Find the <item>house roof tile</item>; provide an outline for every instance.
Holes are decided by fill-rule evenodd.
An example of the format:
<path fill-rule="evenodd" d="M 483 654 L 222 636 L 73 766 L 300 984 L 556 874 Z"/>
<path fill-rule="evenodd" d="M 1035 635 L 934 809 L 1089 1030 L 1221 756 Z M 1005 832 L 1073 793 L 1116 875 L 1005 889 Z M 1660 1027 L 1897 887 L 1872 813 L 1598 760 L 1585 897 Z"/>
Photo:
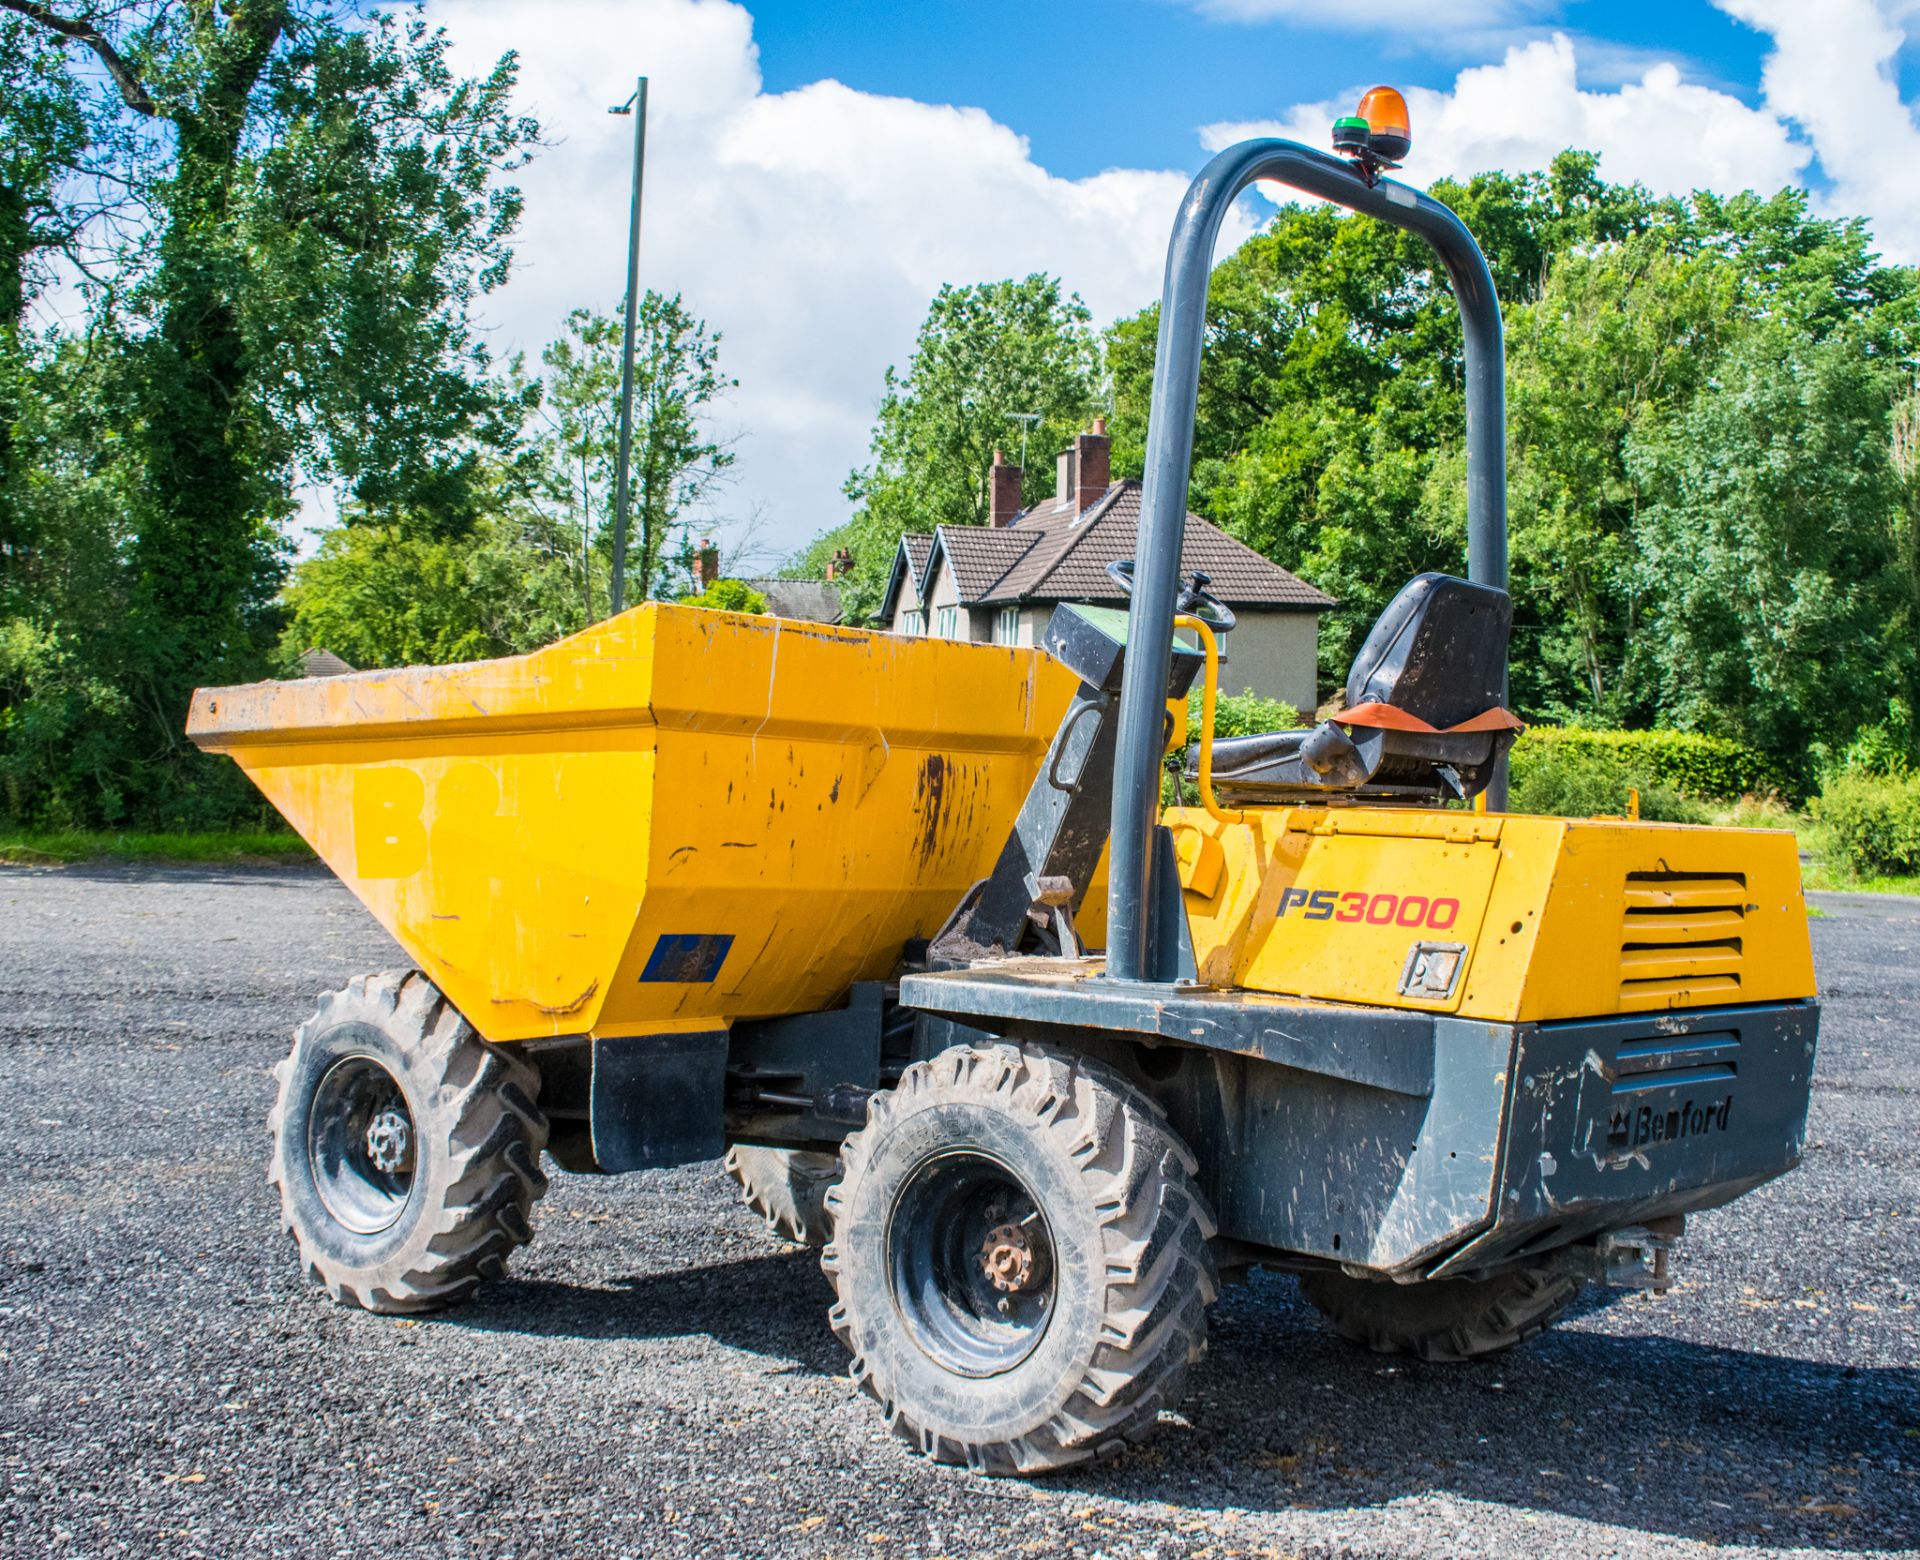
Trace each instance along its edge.
<path fill-rule="evenodd" d="M 934 552 L 944 557 L 952 573 L 961 602 L 970 604 L 983 599 L 1004 576 L 1037 544 L 1037 534 L 1019 532 L 1011 528 L 955 527 L 941 526 L 936 533 Z M 931 554 L 923 580 L 930 574 L 933 564 Z"/>
<path fill-rule="evenodd" d="M 923 592 L 925 583 L 926 565 L 932 549 L 933 539 L 932 535 L 910 534 L 902 538 L 909 570 L 911 583 L 916 594 Z"/>
<path fill-rule="evenodd" d="M 844 614 L 839 591 L 828 582 L 777 578 L 759 578 L 743 581 L 767 598 L 769 613 L 782 618 L 833 624 L 841 622 Z"/>
<path fill-rule="evenodd" d="M 1114 485 L 1084 513 L 1075 517 L 1070 504 L 1054 500 L 1031 508 L 1002 533 L 1008 537 L 1031 536 L 1034 544 L 977 600 L 984 605 L 1026 600 L 1120 601 L 1125 595 L 1105 571 L 1109 562 L 1134 556 L 1140 517 L 1141 483 L 1131 478 Z M 1319 611 L 1335 606 L 1335 600 L 1198 516 L 1188 514 L 1183 544 L 1182 569 L 1208 574 L 1212 592 L 1231 607 Z"/>
<path fill-rule="evenodd" d="M 1131 479 L 1114 484 L 1084 512 L 1076 515 L 1070 501 L 1048 500 L 1027 510 L 1006 528 L 940 527 L 933 536 L 904 536 L 885 606 L 889 615 L 900 580 L 902 559 L 911 572 L 914 591 L 923 598 L 937 554 L 952 572 L 960 601 L 969 607 L 1059 601 L 1120 602 L 1125 595 L 1106 572 L 1109 563 L 1135 554 L 1141 503 L 1141 483 Z M 1182 569 L 1208 574 L 1212 593 L 1230 606 L 1241 609 L 1320 612 L 1338 604 L 1330 597 L 1197 515 L 1186 516 Z"/>

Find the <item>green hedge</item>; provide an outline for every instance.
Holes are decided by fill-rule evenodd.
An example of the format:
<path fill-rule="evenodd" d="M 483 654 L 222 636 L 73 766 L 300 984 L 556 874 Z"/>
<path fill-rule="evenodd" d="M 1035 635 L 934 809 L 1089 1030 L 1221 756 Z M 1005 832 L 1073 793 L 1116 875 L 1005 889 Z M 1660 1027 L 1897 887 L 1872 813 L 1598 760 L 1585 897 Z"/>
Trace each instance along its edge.
<path fill-rule="evenodd" d="M 1827 777 L 1822 792 L 1809 803 L 1814 816 L 1829 829 L 1837 852 L 1856 875 L 1868 877 L 1920 874 L 1920 776 L 1895 777 L 1840 770 Z"/>
<path fill-rule="evenodd" d="M 1624 814 L 1630 790 L 1639 790 L 1641 816 L 1658 821 L 1702 823 L 1710 820 L 1707 802 L 1734 801 L 1745 795 L 1793 795 L 1795 790 L 1769 758 L 1732 740 L 1673 730 L 1630 731 L 1532 726 L 1518 739 L 1511 754 L 1512 806 L 1515 811 L 1564 816 Z M 1295 727 L 1301 723 L 1292 707 L 1250 693 L 1220 698 L 1216 714 L 1216 736 L 1227 737 Z M 1188 745 L 1199 739 L 1200 693 L 1196 689 L 1189 699 Z"/>
<path fill-rule="evenodd" d="M 1251 692 L 1223 694 L 1216 698 L 1214 731 L 1216 739 L 1236 737 L 1297 728 L 1302 724 L 1298 711 L 1292 705 Z M 1200 739 L 1203 691 L 1197 684 L 1189 694 L 1186 745 L 1190 747 Z"/>
<path fill-rule="evenodd" d="M 1516 777 L 1527 764 L 1551 757 L 1563 765 L 1593 765 L 1608 773 L 1626 772 L 1641 778 L 1627 782 L 1666 787 L 1683 796 L 1701 800 L 1732 801 L 1746 795 L 1776 794 L 1796 800 L 1801 790 L 1782 769 L 1765 755 L 1729 739 L 1675 730 L 1630 731 L 1538 726 L 1529 728 L 1516 743 L 1512 761 Z"/>
<path fill-rule="evenodd" d="M 1630 751 L 1556 742 L 1530 743 L 1524 736 L 1512 751 L 1509 807 L 1516 812 L 1570 817 L 1621 816 L 1627 812 L 1630 791 L 1639 791 L 1639 815 L 1644 818 L 1664 822 L 1701 823 L 1709 820 L 1705 804 L 1661 780 L 1641 756 Z"/>

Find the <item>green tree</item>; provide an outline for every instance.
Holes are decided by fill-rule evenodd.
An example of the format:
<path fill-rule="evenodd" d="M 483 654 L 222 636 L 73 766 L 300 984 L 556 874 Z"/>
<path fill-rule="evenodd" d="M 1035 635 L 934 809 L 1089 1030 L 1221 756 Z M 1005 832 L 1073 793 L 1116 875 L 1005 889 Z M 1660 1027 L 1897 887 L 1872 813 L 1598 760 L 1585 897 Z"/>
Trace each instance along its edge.
<path fill-rule="evenodd" d="M 1433 188 L 1481 239 L 1503 300 L 1507 326 L 1515 705 L 1538 718 L 1726 730 L 1789 760 L 1804 754 L 1822 697 L 1845 733 L 1904 693 L 1920 603 L 1911 430 L 1892 409 L 1916 362 L 1916 273 L 1875 258 L 1863 224 L 1813 218 L 1802 191 L 1663 199 L 1600 179 L 1594 157 L 1567 152 L 1542 174 L 1492 175 Z M 1417 240 L 1325 206 L 1287 209 L 1213 273 L 1191 496 L 1194 506 L 1343 602 L 1322 626 L 1323 675 L 1341 678 L 1361 633 L 1411 573 L 1465 568 L 1463 411 L 1458 313 Z M 1158 314 L 1149 309 L 1108 332 L 1118 468 L 1139 468 Z M 1813 517 L 1823 504 L 1851 535 L 1823 540 Z M 1843 697 L 1823 680 L 1841 665 L 1857 692 Z"/>
<path fill-rule="evenodd" d="M 363 506 L 322 535 L 316 552 L 297 566 L 282 599 L 291 616 L 280 646 L 284 665 L 308 647 L 328 648 L 358 667 L 391 667 L 485 658 L 536 649 L 603 616 L 608 598 L 619 381 L 620 320 L 577 309 L 568 318 L 566 334 L 544 350 L 542 381 L 528 384 L 515 362 L 500 393 L 501 404 L 541 418 L 541 431 L 510 458 L 476 462 L 477 519 L 460 531 L 441 530 Z M 690 562 L 685 513 L 723 479 L 732 454 L 700 431 L 699 420 L 731 383 L 718 372 L 718 337 L 688 313 L 680 299 L 645 296 L 636 351 L 635 542 L 629 552 L 636 601 L 659 589 L 670 567 Z"/>
<path fill-rule="evenodd" d="M 707 420 L 718 401 L 739 383 L 720 371 L 720 334 L 689 312 L 679 293 L 666 298 L 649 288 L 641 297 L 634 336 L 634 444 L 630 532 L 626 562 L 629 603 L 648 601 L 663 584 L 666 566 L 689 551 L 685 531 L 691 513 L 727 480 L 734 452 L 708 432 Z M 620 430 L 620 332 L 627 308 L 623 303 L 609 316 L 578 308 L 566 317 L 566 333 L 540 354 L 548 374 L 544 402 L 552 417 L 543 447 L 553 488 L 569 493 L 600 554 L 611 559 L 614 477 Z"/>
<path fill-rule="evenodd" d="M 689 551 L 684 533 L 690 514 L 725 482 L 735 456 L 705 425 L 717 402 L 738 384 L 719 368 L 720 336 L 686 308 L 679 293 L 667 298 L 648 289 L 643 295 L 636 327 L 630 533 L 627 561 L 629 603 L 649 600 L 662 586 L 667 565 Z M 610 316 L 582 309 L 569 314 L 566 334 L 545 349 L 542 359 L 547 371 L 544 403 L 551 414 L 550 431 L 542 446 L 553 490 L 571 494 L 576 513 L 603 557 L 612 554 L 623 307 Z"/>
<path fill-rule="evenodd" d="M 1023 500 L 1031 504 L 1053 491 L 1054 477 L 1043 458 L 1084 428 L 1102 396 L 1100 351 L 1087 309 L 1076 294 L 1063 296 L 1059 280 L 1038 273 L 1021 280 L 940 289 L 928 309 L 906 374 L 889 367 L 871 442 L 872 463 L 850 475 L 845 492 L 859 506 L 853 521 L 812 545 L 823 557 L 846 545 L 855 559 L 855 570 L 842 591 L 853 621 L 877 608 L 901 535 L 944 525 L 983 524 L 987 518 L 987 476 L 995 450 L 1016 445 L 1023 429 L 1015 414 L 1038 414 L 1028 434 Z"/>
<path fill-rule="evenodd" d="M 68 73 L 58 48 L 17 16 L 0 16 L 0 560 L 19 556 L 30 540 L 21 528 L 25 513 L 17 495 L 22 469 L 16 458 L 16 428 L 23 415 L 24 378 L 29 374 L 30 344 L 23 338 L 28 306 L 46 280 L 49 257 L 66 250 L 75 232 L 76 218 L 62 208 L 63 185 L 78 172 L 90 139 L 86 97 L 81 85 Z"/>
<path fill-rule="evenodd" d="M 1639 532 L 1642 582 L 1653 604 L 1639 643 L 1657 671 L 1663 716 L 1683 726 L 1733 737 L 1777 754 L 1810 760 L 1816 744 L 1885 715 L 1890 696 L 1915 690 L 1916 651 L 1906 620 L 1888 520 L 1898 502 L 1896 473 L 1886 454 L 1890 394 L 1884 375 L 1847 330 L 1814 342 L 1779 320 L 1751 326 L 1716 368 L 1717 384 L 1669 424 L 1631 441 L 1628 468 L 1651 500 Z"/>
<path fill-rule="evenodd" d="M 1608 725 L 1646 716 L 1646 691 L 1630 675 L 1630 651 L 1645 622 L 1645 577 L 1639 566 L 1639 523 L 1645 497 L 1625 464 L 1629 441 L 1689 405 L 1738 323 L 1743 304 L 1737 273 L 1726 263 L 1675 254 L 1666 236 L 1655 232 L 1602 250 L 1558 257 L 1536 302 L 1511 311 L 1509 394 L 1509 494 L 1514 590 L 1517 606 L 1515 698 L 1543 718 L 1582 716 Z"/>
<path fill-rule="evenodd" d="M 1909 645 L 1920 639 L 1920 379 L 1914 379 L 1897 399 L 1890 420 L 1889 456 L 1898 486 L 1899 501 L 1891 517 L 1890 540 L 1899 604 L 1897 615 L 1889 625 L 1889 633 Z M 1910 711 L 1920 707 L 1920 699 L 1908 698 L 1904 722 L 1908 757 L 1920 763 L 1920 746 L 1915 745 Z"/>
<path fill-rule="evenodd" d="M 533 145 L 537 127 L 511 110 L 512 57 L 478 80 L 459 79 L 447 65 L 447 40 L 416 19 L 366 13 L 348 0 L 0 0 L 10 26 L 58 46 L 77 93 L 108 82 L 117 114 L 91 134 L 120 161 L 93 174 L 94 187 L 123 186 L 145 214 L 92 274 L 90 347 L 117 346 L 118 369 L 93 376 L 95 449 L 123 467 L 120 561 L 127 574 L 122 628 L 108 645 L 86 647 L 95 679 L 121 690 L 133 725 L 123 724 L 119 805 L 167 814 L 195 784 L 222 785 L 181 739 L 191 687 L 258 674 L 279 629 L 274 599 L 286 561 L 281 534 L 299 477 L 345 481 L 361 514 L 451 534 L 474 520 L 477 463 L 516 427 L 469 318 L 474 299 L 504 277 L 520 197 L 503 179 Z M 86 180 L 62 193 L 60 217 L 71 228 L 87 216 Z"/>
<path fill-rule="evenodd" d="M 1460 472 L 1444 465 L 1465 432 L 1459 316 L 1425 243 L 1392 227 L 1326 207 L 1287 206 L 1266 229 L 1216 266 L 1210 285 L 1190 503 L 1243 540 L 1341 599 L 1342 607 L 1322 625 L 1322 670 L 1328 680 L 1341 681 L 1359 638 L 1401 582 L 1424 568 L 1464 568 L 1464 508 L 1451 500 Z M 1525 302 L 1538 294 L 1553 255 L 1572 246 L 1614 241 L 1646 227 L 1655 209 L 1645 190 L 1606 185 L 1590 155 L 1567 153 L 1542 174 L 1489 174 L 1432 188 L 1478 235 L 1506 303 Z M 1158 324 L 1157 304 L 1114 326 L 1107 335 L 1107 361 L 1114 385 L 1116 470 L 1141 470 Z"/>
<path fill-rule="evenodd" d="M 399 525 L 363 521 L 327 530 L 314 554 L 297 565 L 284 595 L 290 618 L 282 640 L 282 660 L 288 667 L 307 648 L 326 648 L 361 669 L 480 660 L 537 649 L 583 625 L 577 533 L 523 500 L 508 501 L 459 536 L 442 536 Z"/>
<path fill-rule="evenodd" d="M 10 414 L 20 450 L 32 452 L 8 486 L 17 541 L 0 551 L 0 809 L 9 817 L 71 827 L 124 817 L 130 800 L 151 789 L 152 746 L 127 739 L 144 724 L 126 668 L 134 655 L 129 628 L 132 578 L 123 561 L 131 545 L 131 465 L 119 457 L 118 430 L 104 410 L 123 362 L 112 340 L 30 343 Z M 241 788 L 221 789 L 213 811 L 234 803 Z"/>

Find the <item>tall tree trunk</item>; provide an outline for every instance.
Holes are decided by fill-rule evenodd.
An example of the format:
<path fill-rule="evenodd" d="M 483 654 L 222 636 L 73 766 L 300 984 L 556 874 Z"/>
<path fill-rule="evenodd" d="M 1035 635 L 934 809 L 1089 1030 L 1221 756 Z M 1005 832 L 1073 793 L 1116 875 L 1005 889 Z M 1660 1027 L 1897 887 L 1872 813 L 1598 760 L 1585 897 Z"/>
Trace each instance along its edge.
<path fill-rule="evenodd" d="M 160 303 L 159 329 L 147 347 L 142 387 L 145 506 L 134 551 L 143 634 L 161 742 L 177 749 L 188 699 L 195 684 L 256 674 L 260 661 L 247 620 L 268 564 L 260 544 L 271 518 L 272 474 L 255 445 L 257 429 L 248 404 L 250 364 L 235 301 L 237 271 L 247 263 L 230 232 L 249 100 L 288 19 L 284 0 L 228 5 L 226 22 L 216 22 L 204 0 L 188 0 L 208 68 L 194 103 L 169 113 L 178 133 L 176 172 L 165 193 L 166 219 L 153 286 Z"/>

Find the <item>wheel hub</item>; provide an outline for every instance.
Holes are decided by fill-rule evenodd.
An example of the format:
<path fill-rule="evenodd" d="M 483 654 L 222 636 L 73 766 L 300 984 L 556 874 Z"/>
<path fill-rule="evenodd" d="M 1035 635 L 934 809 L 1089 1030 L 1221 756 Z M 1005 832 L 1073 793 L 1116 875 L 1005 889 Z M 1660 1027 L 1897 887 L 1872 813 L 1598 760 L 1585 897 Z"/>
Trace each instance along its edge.
<path fill-rule="evenodd" d="M 935 1153 L 909 1174 L 896 1199 L 887 1232 L 893 1301 L 910 1335 L 933 1362 L 956 1375 L 981 1378 L 1012 1370 L 1033 1351 L 1047 1330 L 1054 1304 L 1055 1270 L 1051 1232 L 1034 1196 L 1019 1176 L 994 1156 L 958 1145 Z"/>
<path fill-rule="evenodd" d="M 319 1080 L 308 1106 L 307 1151 L 313 1186 L 325 1210 L 344 1229 L 356 1235 L 374 1235 L 396 1224 L 413 1196 L 419 1139 L 399 1080 L 381 1061 L 367 1054 L 341 1057 Z"/>
<path fill-rule="evenodd" d="M 1036 1276 L 1036 1252 L 1021 1224 L 1005 1223 L 995 1227 L 988 1235 L 980 1253 L 981 1263 L 988 1279 L 995 1289 L 1007 1294 L 1020 1293 L 1030 1288 Z"/>
<path fill-rule="evenodd" d="M 367 1128 L 367 1145 L 370 1161 L 375 1169 L 386 1174 L 401 1173 L 411 1168 L 412 1154 L 412 1136 L 410 1123 L 400 1111 L 389 1109 L 377 1114 Z"/>

